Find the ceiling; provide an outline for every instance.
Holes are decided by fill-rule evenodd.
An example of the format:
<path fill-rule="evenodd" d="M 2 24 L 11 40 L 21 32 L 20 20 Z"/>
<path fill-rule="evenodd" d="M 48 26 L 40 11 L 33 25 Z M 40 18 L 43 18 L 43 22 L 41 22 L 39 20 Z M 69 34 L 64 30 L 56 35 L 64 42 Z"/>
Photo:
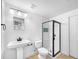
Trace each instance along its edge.
<path fill-rule="evenodd" d="M 25 10 L 29 12 L 34 13 L 41 15 L 52 17 L 66 12 L 69 11 L 73 10 L 74 9 L 78 8 L 78 0 L 6 0 L 6 2 L 13 5 Z"/>

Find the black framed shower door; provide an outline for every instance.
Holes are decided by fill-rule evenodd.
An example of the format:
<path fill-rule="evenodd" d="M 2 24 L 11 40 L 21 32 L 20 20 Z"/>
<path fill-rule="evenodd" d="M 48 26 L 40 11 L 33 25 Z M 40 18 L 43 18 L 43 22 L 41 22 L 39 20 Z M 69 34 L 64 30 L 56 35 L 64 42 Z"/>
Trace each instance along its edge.
<path fill-rule="evenodd" d="M 49 21 L 47 21 L 42 23 L 42 47 L 44 47 L 44 43 L 43 39 L 44 41 L 43 35 L 44 37 L 44 30 L 43 32 L 44 26 L 43 25 L 47 23 L 52 22 L 52 33 L 51 31 L 52 35 L 52 40 L 51 38 L 52 42 L 52 57 L 55 57 L 61 50 L 61 23 L 57 21 L 53 20 Z M 48 31 L 48 30 L 47 29 L 47 31 Z"/>
<path fill-rule="evenodd" d="M 57 21 L 53 20 L 53 57 L 55 57 L 61 50 L 61 23 Z"/>

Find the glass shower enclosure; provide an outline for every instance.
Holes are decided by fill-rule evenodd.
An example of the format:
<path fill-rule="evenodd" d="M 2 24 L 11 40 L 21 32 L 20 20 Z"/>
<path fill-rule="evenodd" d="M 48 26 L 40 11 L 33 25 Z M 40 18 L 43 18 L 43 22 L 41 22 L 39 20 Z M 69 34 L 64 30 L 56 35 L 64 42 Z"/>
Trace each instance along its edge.
<path fill-rule="evenodd" d="M 49 21 L 47 21 L 42 23 L 42 46 L 48 50 L 49 54 L 53 57 L 55 57 L 61 50 L 61 23 L 57 21 L 53 20 Z"/>

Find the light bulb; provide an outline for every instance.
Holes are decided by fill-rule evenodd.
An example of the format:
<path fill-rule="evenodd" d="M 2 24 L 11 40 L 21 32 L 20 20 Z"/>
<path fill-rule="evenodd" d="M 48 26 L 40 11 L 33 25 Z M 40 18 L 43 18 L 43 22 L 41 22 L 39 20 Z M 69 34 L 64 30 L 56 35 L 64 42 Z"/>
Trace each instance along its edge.
<path fill-rule="evenodd" d="M 13 14 L 15 14 L 15 11 L 12 9 L 10 9 L 10 13 Z"/>
<path fill-rule="evenodd" d="M 24 17 L 27 17 L 28 14 L 24 14 Z"/>
<path fill-rule="evenodd" d="M 21 12 L 19 11 L 18 10 L 18 15 L 21 16 Z"/>

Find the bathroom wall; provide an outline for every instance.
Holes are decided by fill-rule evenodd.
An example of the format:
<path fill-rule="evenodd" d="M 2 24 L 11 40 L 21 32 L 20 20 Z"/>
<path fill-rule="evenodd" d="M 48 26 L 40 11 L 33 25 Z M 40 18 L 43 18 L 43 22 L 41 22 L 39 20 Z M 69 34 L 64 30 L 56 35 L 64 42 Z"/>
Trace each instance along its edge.
<path fill-rule="evenodd" d="M 69 46 L 70 44 L 70 50 L 69 51 L 71 56 L 76 57 L 74 58 L 78 58 L 78 15 L 74 15 L 72 16 L 71 16 L 69 20 L 70 24 L 70 34 L 69 32 L 70 36 L 70 40 L 68 41 L 70 41 Z M 74 46 L 74 47 L 73 48 L 73 46 Z"/>
<path fill-rule="evenodd" d="M 69 39 L 70 39 L 69 35 L 70 37 L 69 32 L 70 34 L 69 29 L 70 31 L 69 26 L 69 20 L 71 16 L 77 15 L 78 11 L 78 9 L 73 9 L 75 10 L 72 10 L 68 12 L 66 12 L 57 16 L 51 18 L 45 17 L 43 18 L 43 22 L 51 20 L 55 20 L 60 22 L 61 24 L 61 52 L 64 54 L 69 55 L 69 47 L 70 49 L 69 44 Z M 75 29 L 76 31 L 77 26 Z M 75 35 L 76 35 L 76 34 L 75 33 Z M 75 37 L 75 39 L 76 39 L 76 38 Z M 77 49 L 76 48 L 76 50 L 77 50 Z"/>
<path fill-rule="evenodd" d="M 17 8 L 15 7 L 14 7 L 10 5 L 9 6 L 6 2 L 5 4 L 5 8 L 6 6 L 5 10 L 6 11 L 2 13 L 5 13 L 5 17 L 4 15 L 5 19 L 1 19 L 5 21 L 6 26 L 5 35 L 5 40 L 4 38 L 5 42 L 5 52 L 4 59 L 16 59 L 16 54 L 17 56 L 16 51 L 16 49 L 9 49 L 7 46 L 7 44 L 11 41 L 17 40 L 17 39 L 19 36 L 23 38 L 24 41 L 24 39 L 27 40 L 31 40 L 33 42 L 37 40 L 41 40 L 42 38 L 42 23 L 41 25 L 42 21 L 42 16 L 36 14 L 30 13 L 27 14 L 29 15 L 25 18 L 25 22 L 24 25 L 25 23 L 24 28 L 26 29 L 22 30 L 24 31 L 14 30 L 13 23 L 13 17 L 12 19 L 13 15 L 10 14 L 9 9 L 13 7 L 13 8 Z M 32 46 L 28 47 L 29 48 L 25 47 L 24 50 L 24 59 L 30 55 L 34 52 L 34 47 Z M 3 40 L 3 39 L 2 38 L 2 40 Z"/>

